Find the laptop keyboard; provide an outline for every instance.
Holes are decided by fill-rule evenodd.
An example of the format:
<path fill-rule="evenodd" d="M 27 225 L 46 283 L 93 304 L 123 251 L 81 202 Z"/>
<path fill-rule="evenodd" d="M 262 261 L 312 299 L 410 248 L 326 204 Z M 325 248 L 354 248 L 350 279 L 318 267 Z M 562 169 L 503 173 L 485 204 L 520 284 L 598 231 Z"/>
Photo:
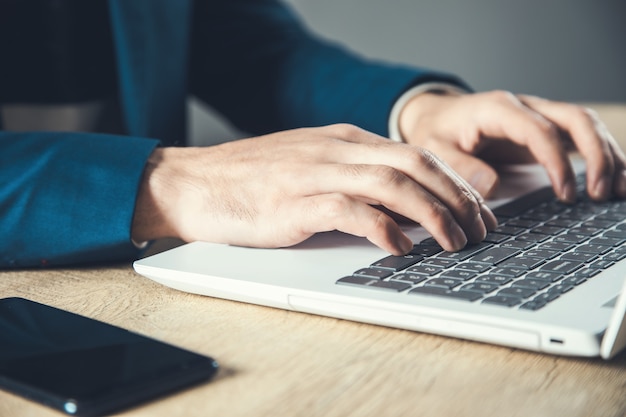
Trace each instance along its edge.
<path fill-rule="evenodd" d="M 375 290 L 396 292 L 403 296 L 422 295 L 536 311 L 626 257 L 626 201 L 593 202 L 584 192 L 584 176 L 579 176 L 577 204 L 569 205 L 557 201 L 550 187 L 526 195 L 494 210 L 499 222 L 499 227 L 487 235 L 483 242 L 465 248 L 458 252 L 445 252 L 432 237 L 416 244 L 411 252 L 404 256 L 388 256 L 356 271 L 352 275 L 341 278 L 336 283 Z"/>

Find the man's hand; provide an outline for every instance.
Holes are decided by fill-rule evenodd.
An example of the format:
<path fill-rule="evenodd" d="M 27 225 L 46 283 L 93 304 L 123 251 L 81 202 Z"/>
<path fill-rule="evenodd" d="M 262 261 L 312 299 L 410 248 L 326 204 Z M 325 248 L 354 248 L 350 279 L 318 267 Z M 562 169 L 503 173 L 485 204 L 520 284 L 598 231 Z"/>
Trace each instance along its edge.
<path fill-rule="evenodd" d="M 527 95 L 514 95 L 503 90 L 484 93 L 461 95 L 442 95 L 427 93 L 419 95 L 407 103 L 400 114 L 400 131 L 407 143 L 431 150 L 454 169 L 485 197 L 489 196 L 498 182 L 497 172 L 484 161 L 496 163 L 515 163 L 535 161 L 544 166 L 551 180 L 556 195 L 563 201 L 570 202 L 575 199 L 575 179 L 567 152 L 573 148 L 577 148 L 586 161 L 587 169 L 587 187 L 589 195 L 596 200 L 604 200 L 613 195 L 622 198 L 626 198 L 626 158 L 614 139 L 592 111 L 572 104 L 551 101 Z"/>
<path fill-rule="evenodd" d="M 421 224 L 447 251 L 459 250 L 469 242 L 478 242 L 485 237 L 487 231 L 496 227 L 496 219 L 476 191 L 431 152 L 414 146 L 393 142 L 349 125 L 334 125 L 325 127 L 292 130 L 205 148 L 162 148 L 155 151 L 148 162 L 139 194 L 132 229 L 132 238 L 137 241 L 166 237 L 177 237 L 188 241 L 199 240 L 257 247 L 285 247 L 301 242 L 317 232 L 336 230 L 364 237 L 392 254 L 406 254 L 412 247 L 412 243 L 390 216 L 375 206 L 381 206 Z"/>

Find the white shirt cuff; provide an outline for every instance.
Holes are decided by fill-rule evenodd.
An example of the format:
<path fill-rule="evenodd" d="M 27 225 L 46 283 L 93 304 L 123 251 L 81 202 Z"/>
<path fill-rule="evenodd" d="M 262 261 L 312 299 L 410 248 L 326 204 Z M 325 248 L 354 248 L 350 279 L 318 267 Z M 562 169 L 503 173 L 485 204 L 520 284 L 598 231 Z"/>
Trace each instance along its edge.
<path fill-rule="evenodd" d="M 418 95 L 427 92 L 442 92 L 442 93 L 459 95 L 468 93 L 468 91 L 452 84 L 435 82 L 430 82 L 415 86 L 401 95 L 392 108 L 389 118 L 389 138 L 398 142 L 405 142 L 405 141 L 400 132 L 399 123 L 400 114 L 405 105 L 413 98 Z"/>
<path fill-rule="evenodd" d="M 148 246 L 150 242 L 148 241 L 138 242 L 131 238 L 131 241 L 132 243 L 137 249 L 142 250 L 148 247 Z"/>

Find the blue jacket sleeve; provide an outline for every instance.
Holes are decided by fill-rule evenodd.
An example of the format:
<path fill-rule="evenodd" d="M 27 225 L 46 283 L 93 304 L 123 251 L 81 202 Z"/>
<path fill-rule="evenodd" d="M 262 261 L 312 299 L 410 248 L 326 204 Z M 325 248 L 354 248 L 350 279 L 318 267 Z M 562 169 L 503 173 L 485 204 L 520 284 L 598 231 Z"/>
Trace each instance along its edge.
<path fill-rule="evenodd" d="M 191 84 L 192 92 L 220 112 L 238 127 L 251 133 L 260 133 L 306 126 L 317 126 L 340 122 L 351 123 L 384 136 L 388 135 L 388 117 L 393 103 L 408 88 L 420 83 L 433 81 L 446 82 L 467 88 L 462 81 L 451 75 L 422 69 L 387 64 L 362 58 L 340 46 L 320 39 L 308 31 L 289 8 L 275 0 L 229 0 L 216 2 L 196 0 L 193 15 L 191 66 Z"/>
<path fill-rule="evenodd" d="M 139 252 L 131 242 L 130 231 L 136 196 L 146 161 L 158 142 L 150 139 L 81 133 L 18 133 L 0 132 L 0 244 L 0 268 L 47 266 L 133 259 Z"/>

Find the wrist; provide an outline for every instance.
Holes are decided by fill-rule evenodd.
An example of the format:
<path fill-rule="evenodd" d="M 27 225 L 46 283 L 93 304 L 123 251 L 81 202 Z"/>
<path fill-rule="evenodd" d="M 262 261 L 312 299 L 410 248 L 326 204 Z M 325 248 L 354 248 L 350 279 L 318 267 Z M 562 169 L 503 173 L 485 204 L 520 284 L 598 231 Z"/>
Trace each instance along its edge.
<path fill-rule="evenodd" d="M 135 242 L 144 242 L 174 235 L 168 225 L 166 213 L 166 198 L 162 197 L 167 194 L 165 177 L 163 172 L 167 149 L 163 148 L 156 148 L 147 160 L 137 196 L 131 229 L 131 239 Z"/>
<path fill-rule="evenodd" d="M 450 95 L 457 96 L 469 92 L 462 88 L 452 84 L 432 82 L 421 84 L 406 91 L 395 103 L 390 114 L 389 121 L 389 133 L 391 139 L 400 142 L 406 142 L 407 134 L 414 129 L 420 116 L 426 112 L 430 107 L 427 99 L 435 96 Z"/>

